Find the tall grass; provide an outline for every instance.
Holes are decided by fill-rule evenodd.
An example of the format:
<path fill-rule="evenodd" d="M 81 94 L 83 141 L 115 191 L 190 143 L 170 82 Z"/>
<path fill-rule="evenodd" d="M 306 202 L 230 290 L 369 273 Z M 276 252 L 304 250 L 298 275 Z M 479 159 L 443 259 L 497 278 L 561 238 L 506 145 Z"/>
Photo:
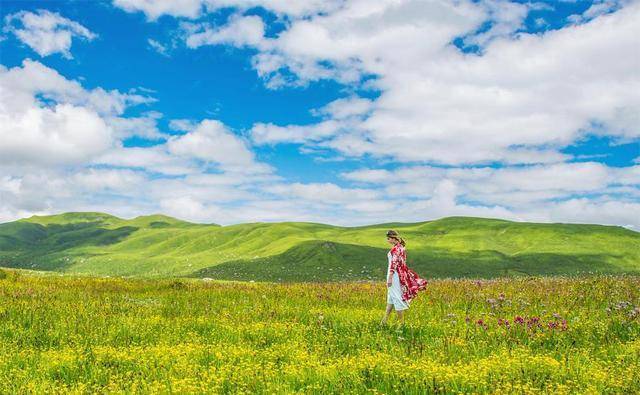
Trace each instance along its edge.
<path fill-rule="evenodd" d="M 458 393 L 533 392 L 574 393 L 640 393 L 640 279 L 636 277 L 613 277 L 500 279 L 488 281 L 436 280 L 413 302 L 404 328 L 378 326 L 385 303 L 385 287 L 380 283 L 292 284 L 209 282 L 198 280 L 139 280 L 11 275 L 0 280 L 0 393 L 93 393 L 97 392 L 174 393 Z"/>

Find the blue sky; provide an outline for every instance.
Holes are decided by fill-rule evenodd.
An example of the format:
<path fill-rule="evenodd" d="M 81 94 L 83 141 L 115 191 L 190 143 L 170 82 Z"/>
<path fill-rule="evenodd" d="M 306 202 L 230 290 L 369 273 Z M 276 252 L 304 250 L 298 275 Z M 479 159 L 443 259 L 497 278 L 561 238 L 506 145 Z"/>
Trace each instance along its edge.
<path fill-rule="evenodd" d="M 350 225 L 389 221 L 421 221 L 452 215 L 469 215 L 544 222 L 585 222 L 640 227 L 640 124 L 640 61 L 633 54 L 638 45 L 638 1 L 412 1 L 234 1 L 190 0 L 180 3 L 164 1 L 117 0 L 95 2 L 73 1 L 38 2 L 2 1 L 3 28 L 0 43 L 3 125 L 0 134 L 0 221 L 31 215 L 84 210 L 106 211 L 126 217 L 159 212 L 194 221 L 223 223 L 294 220 Z"/>

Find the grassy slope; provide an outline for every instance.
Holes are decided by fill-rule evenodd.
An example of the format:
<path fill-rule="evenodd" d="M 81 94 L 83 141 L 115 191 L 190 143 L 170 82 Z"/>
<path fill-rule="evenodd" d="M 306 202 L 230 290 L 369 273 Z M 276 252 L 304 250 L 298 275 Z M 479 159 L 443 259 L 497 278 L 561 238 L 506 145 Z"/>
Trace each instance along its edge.
<path fill-rule="evenodd" d="M 588 271 L 610 273 L 640 273 L 640 234 L 620 227 L 593 225 L 520 223 L 501 220 L 466 217 L 451 217 L 433 221 L 409 224 L 385 224 L 348 228 L 309 223 L 255 223 L 226 226 L 193 224 L 158 215 L 126 220 L 100 213 L 69 213 L 55 216 L 36 217 L 0 225 L 0 266 L 6 266 L 103 275 L 193 276 L 248 280 L 335 280 L 380 279 L 386 267 L 385 231 L 391 227 L 398 230 L 408 241 L 409 265 L 427 277 L 489 277 L 528 274 L 570 274 Z"/>

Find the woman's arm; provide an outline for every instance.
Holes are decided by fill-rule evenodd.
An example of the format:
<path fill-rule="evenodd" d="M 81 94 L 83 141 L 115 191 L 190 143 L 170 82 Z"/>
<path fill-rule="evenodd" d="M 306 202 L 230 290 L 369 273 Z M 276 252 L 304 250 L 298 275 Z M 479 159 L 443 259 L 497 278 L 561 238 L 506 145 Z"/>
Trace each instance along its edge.
<path fill-rule="evenodd" d="M 398 249 L 393 248 L 391 252 L 391 263 L 389 267 L 387 279 L 387 285 L 391 287 L 393 275 L 397 270 L 398 265 L 401 258 L 397 250 Z"/>

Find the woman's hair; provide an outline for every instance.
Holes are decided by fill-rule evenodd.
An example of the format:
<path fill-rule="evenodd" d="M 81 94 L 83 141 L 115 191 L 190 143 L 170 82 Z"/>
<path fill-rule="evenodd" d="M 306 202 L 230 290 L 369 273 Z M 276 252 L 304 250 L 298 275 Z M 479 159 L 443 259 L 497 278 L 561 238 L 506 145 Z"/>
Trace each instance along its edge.
<path fill-rule="evenodd" d="M 390 230 L 386 232 L 387 237 L 394 239 L 398 242 L 403 246 L 407 245 L 406 244 L 403 238 L 400 237 L 397 231 L 393 230 Z"/>

